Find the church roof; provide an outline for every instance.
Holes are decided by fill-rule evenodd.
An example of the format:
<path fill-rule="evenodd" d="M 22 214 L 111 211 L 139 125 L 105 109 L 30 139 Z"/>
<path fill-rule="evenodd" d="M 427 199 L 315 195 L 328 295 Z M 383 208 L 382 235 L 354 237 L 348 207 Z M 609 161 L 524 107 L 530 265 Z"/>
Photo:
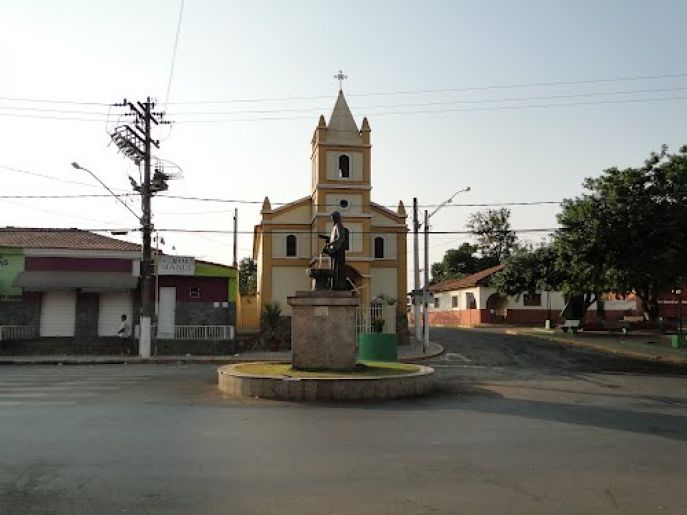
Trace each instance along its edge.
<path fill-rule="evenodd" d="M 340 89 L 336 102 L 329 120 L 327 136 L 327 141 L 333 143 L 344 142 L 359 142 L 360 138 L 360 132 L 342 92 Z"/>

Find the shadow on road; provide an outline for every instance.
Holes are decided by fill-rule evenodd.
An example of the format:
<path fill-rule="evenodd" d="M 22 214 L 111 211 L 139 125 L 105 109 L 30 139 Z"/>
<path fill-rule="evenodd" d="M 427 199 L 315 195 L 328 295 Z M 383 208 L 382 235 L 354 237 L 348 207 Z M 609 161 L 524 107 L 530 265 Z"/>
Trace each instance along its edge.
<path fill-rule="evenodd" d="M 637 411 L 600 406 L 582 405 L 542 401 L 515 399 L 502 397 L 498 401 L 487 403 L 456 403 L 451 409 L 521 417 L 615 430 L 654 435 L 681 441 L 687 441 L 687 417 L 653 412 Z"/>

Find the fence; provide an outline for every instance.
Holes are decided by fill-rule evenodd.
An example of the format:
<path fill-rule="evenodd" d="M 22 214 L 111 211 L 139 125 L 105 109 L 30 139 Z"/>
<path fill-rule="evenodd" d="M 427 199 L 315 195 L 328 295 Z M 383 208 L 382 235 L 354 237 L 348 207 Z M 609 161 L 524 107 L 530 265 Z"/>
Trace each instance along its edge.
<path fill-rule="evenodd" d="M 38 328 L 34 326 L 0 326 L 0 341 L 19 340 L 33 339 L 38 337 Z"/>
<path fill-rule="evenodd" d="M 176 339 L 205 340 L 225 340 L 234 339 L 235 333 L 235 329 L 233 326 L 215 325 L 199 326 L 185 325 L 175 326 L 174 337 Z"/>
<path fill-rule="evenodd" d="M 261 307 L 259 299 L 256 294 L 249 294 L 247 295 L 241 295 L 237 304 L 237 330 L 238 334 L 254 334 L 260 332 L 260 321 Z"/>
<path fill-rule="evenodd" d="M 373 305 L 360 307 L 356 308 L 356 334 L 368 334 L 378 332 L 389 334 L 396 334 L 396 306 L 385 304 L 375 304 Z"/>
<path fill-rule="evenodd" d="M 188 325 L 174 326 L 174 334 L 159 335 L 157 325 L 152 324 L 151 327 L 151 337 L 154 339 L 174 339 L 197 340 L 230 340 L 235 338 L 236 330 L 234 326 L 226 325 Z M 134 329 L 134 338 L 140 338 L 140 325 L 136 325 Z"/>

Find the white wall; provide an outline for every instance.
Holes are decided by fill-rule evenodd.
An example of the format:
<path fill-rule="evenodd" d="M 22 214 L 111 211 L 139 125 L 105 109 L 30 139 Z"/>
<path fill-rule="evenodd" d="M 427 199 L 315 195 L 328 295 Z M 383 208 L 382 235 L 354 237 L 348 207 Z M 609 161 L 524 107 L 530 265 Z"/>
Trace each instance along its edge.
<path fill-rule="evenodd" d="M 541 294 L 541 302 L 539 306 L 524 306 L 524 296 L 522 295 L 517 297 L 509 296 L 508 297 L 507 309 L 537 310 L 548 309 L 549 305 L 547 302 L 547 292 L 537 292 Z M 565 301 L 562 293 L 553 290 L 550 294 L 550 309 L 553 311 L 561 311 L 565 306 Z M 486 310 L 487 301 L 490 296 L 497 292 L 492 288 L 485 288 L 487 287 L 481 289 L 480 307 Z"/>
<path fill-rule="evenodd" d="M 301 266 L 274 266 L 272 269 L 272 300 L 280 303 L 283 315 L 291 315 L 291 308 L 287 303 L 287 297 L 294 295 L 296 291 L 307 291 L 311 290 L 311 279 L 307 277 L 305 268 Z"/>
<path fill-rule="evenodd" d="M 397 272 L 396 268 L 370 268 L 371 280 L 371 287 L 370 285 L 371 299 L 382 295 L 396 299 L 398 294 L 397 289 Z M 402 302 L 405 299 L 401 299 Z"/>
<path fill-rule="evenodd" d="M 476 305 L 479 309 L 481 298 L 481 288 L 478 287 L 470 288 L 443 292 L 438 292 L 434 294 L 435 298 L 438 298 L 440 304 L 438 310 L 431 305 L 431 310 L 439 311 L 463 310 L 468 309 L 466 302 L 466 293 L 472 293 L 475 298 Z M 452 305 L 452 297 L 458 295 L 458 306 L 454 308 Z M 486 305 L 486 297 L 484 302 Z"/>

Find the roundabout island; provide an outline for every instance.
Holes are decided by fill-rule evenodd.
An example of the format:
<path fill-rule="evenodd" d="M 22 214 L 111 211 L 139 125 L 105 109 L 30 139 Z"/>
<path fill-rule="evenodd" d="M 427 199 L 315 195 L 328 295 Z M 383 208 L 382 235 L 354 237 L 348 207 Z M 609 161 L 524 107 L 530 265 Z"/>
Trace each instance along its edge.
<path fill-rule="evenodd" d="M 383 362 L 359 362 L 352 370 L 305 370 L 292 368 L 291 363 L 255 362 L 223 366 L 218 371 L 218 385 L 220 390 L 228 395 L 292 401 L 378 401 L 425 395 L 433 389 L 433 369 L 424 365 Z"/>

